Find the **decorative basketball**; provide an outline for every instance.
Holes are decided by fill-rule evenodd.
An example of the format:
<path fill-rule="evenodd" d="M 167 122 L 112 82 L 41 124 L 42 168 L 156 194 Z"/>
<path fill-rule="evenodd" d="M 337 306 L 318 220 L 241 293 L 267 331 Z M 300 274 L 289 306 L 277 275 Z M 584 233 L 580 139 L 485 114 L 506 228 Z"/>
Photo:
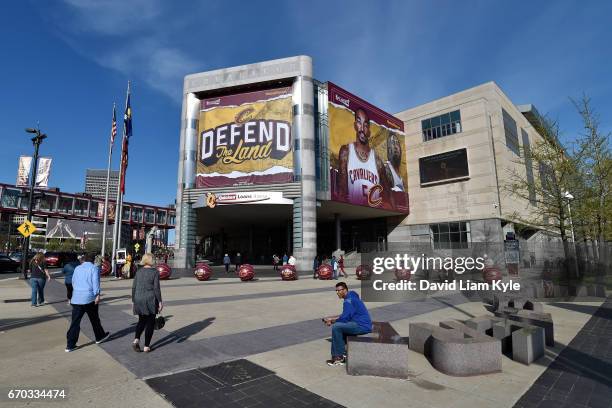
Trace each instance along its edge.
<path fill-rule="evenodd" d="M 110 274 L 112 268 L 111 264 L 108 260 L 104 259 L 101 265 L 100 274 L 102 276 L 106 276 Z"/>
<path fill-rule="evenodd" d="M 494 281 L 498 281 L 502 279 L 502 273 L 500 269 L 495 266 L 488 266 L 483 269 L 483 277 L 484 281 L 490 284 Z"/>
<path fill-rule="evenodd" d="M 208 264 L 203 263 L 199 263 L 198 265 L 197 263 L 195 270 L 194 269 L 194 274 L 197 280 L 201 281 L 205 281 L 209 280 L 212 274 L 212 270 Z"/>
<path fill-rule="evenodd" d="M 370 277 L 371 273 L 371 269 L 369 265 L 359 265 L 356 269 L 356 276 L 358 280 L 368 280 Z"/>
<path fill-rule="evenodd" d="M 407 269 L 396 269 L 395 272 L 396 279 L 401 281 L 402 280 L 406 280 L 406 281 L 410 280 L 412 274 L 411 270 Z"/>
<path fill-rule="evenodd" d="M 172 270 L 167 264 L 161 263 L 157 264 L 156 268 L 159 273 L 160 280 L 166 280 L 170 278 L 172 271 Z"/>
<path fill-rule="evenodd" d="M 253 279 L 255 275 L 254 269 L 252 265 L 248 264 L 245 264 L 241 265 L 238 271 L 238 275 L 242 282 L 243 281 L 248 281 Z"/>
<path fill-rule="evenodd" d="M 296 280 L 297 278 L 297 273 L 294 265 L 283 265 L 280 270 L 281 279 L 284 280 Z"/>
<path fill-rule="evenodd" d="M 318 269 L 318 275 L 320 280 L 328 280 L 332 279 L 333 274 L 333 270 L 331 266 L 327 264 L 322 264 Z"/>

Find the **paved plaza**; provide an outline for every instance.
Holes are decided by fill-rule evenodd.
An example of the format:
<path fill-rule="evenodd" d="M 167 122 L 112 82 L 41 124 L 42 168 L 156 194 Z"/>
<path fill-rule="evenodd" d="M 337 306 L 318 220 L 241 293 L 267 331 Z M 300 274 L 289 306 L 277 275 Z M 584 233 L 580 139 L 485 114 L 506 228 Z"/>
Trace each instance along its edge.
<path fill-rule="evenodd" d="M 175 271 L 171 280 L 162 281 L 166 326 L 154 334 L 152 354 L 133 353 L 131 342 L 137 319 L 131 313 L 131 281 L 103 278 L 100 314 L 104 328 L 112 333 L 110 341 L 96 346 L 88 319 L 83 319 L 79 350 L 65 354 L 65 338 L 71 307 L 66 303 L 63 281 L 58 273 L 46 287 L 46 299 L 50 304 L 37 308 L 29 307 L 30 290 L 25 281 L 11 278 L 0 280 L 0 357 L 2 364 L 0 379 L 4 393 L 10 388 L 64 388 L 68 394 L 61 407 L 97 406 L 163 407 L 170 406 L 245 406 L 450 407 L 531 407 L 558 406 L 611 407 L 612 400 L 612 304 L 604 299 L 558 299 L 545 303 L 545 311 L 553 316 L 557 346 L 546 349 L 546 356 L 527 366 L 504 357 L 501 373 L 471 377 L 451 377 L 436 371 L 423 355 L 411 351 L 409 355 L 410 376 L 407 380 L 348 376 L 344 367 L 330 367 L 325 364 L 330 352 L 330 330 L 319 320 L 322 316 L 340 313 L 341 305 L 334 292 L 334 281 L 320 281 L 303 274 L 298 281 L 282 281 L 272 273 L 260 273 L 254 282 L 241 282 L 233 275 L 216 268 L 212 280 L 200 283 L 187 271 Z M 401 336 L 408 336 L 409 323 L 419 321 L 437 324 L 440 320 L 463 319 L 486 314 L 481 302 L 471 302 L 459 293 L 441 292 L 422 300 L 400 303 L 367 303 L 373 321 L 390 321 Z M 3 396 L 0 400 L 2 406 L 43 406 L 55 402 L 9 401 Z M 352 275 L 347 281 L 349 288 L 359 292 L 359 282 Z"/>

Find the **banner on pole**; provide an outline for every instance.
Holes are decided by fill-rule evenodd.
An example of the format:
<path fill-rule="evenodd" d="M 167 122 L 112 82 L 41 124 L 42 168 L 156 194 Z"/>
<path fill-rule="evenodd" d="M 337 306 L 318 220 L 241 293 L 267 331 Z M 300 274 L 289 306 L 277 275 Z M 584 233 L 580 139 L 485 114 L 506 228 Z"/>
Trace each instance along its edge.
<path fill-rule="evenodd" d="M 38 159 L 38 167 L 35 186 L 38 187 L 48 187 L 48 183 L 50 174 L 50 170 L 52 159 L 47 157 L 42 157 Z"/>
<path fill-rule="evenodd" d="M 32 156 L 20 156 L 19 160 L 17 177 L 16 186 L 29 186 L 29 176 L 31 168 L 32 162 Z"/>

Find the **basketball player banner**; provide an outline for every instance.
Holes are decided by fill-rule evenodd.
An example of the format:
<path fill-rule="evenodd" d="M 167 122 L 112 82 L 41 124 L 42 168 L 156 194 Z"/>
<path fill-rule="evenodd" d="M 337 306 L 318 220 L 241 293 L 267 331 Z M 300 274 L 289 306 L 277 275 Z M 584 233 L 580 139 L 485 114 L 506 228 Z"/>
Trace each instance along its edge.
<path fill-rule="evenodd" d="M 284 183 L 293 181 L 293 161 L 291 128 L 292 124 L 292 101 L 291 86 L 205 99 L 201 101 L 198 135 L 198 157 L 196 183 L 197 188 Z"/>
<path fill-rule="evenodd" d="M 409 210 L 404 125 L 402 121 L 328 81 L 328 101 L 331 199 L 337 201 L 407 214 Z"/>

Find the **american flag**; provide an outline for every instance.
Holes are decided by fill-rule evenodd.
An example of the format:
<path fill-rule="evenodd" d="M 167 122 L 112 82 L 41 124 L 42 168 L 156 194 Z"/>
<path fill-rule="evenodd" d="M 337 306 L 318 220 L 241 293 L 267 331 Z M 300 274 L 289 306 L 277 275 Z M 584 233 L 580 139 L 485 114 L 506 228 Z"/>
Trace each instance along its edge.
<path fill-rule="evenodd" d="M 117 132 L 116 116 L 115 105 L 113 108 L 112 128 L 111 134 L 111 138 L 110 143 L 111 141 L 111 147 L 114 143 L 114 142 Z"/>

